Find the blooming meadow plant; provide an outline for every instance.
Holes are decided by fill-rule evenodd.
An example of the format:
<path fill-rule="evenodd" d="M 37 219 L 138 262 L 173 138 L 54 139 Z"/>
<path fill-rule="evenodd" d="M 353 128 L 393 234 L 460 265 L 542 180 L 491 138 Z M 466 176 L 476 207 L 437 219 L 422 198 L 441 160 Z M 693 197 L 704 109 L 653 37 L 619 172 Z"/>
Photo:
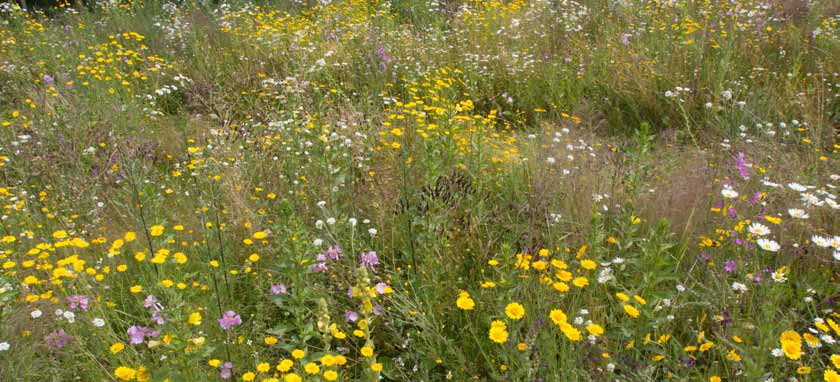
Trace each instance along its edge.
<path fill-rule="evenodd" d="M 840 287 L 840 170 L 840 16 L 833 2 L 512 0 L 428 1 L 294 1 L 271 4 L 240 2 L 20 2 L 0 7 L 0 381 L 612 381 L 840 381 Z"/>

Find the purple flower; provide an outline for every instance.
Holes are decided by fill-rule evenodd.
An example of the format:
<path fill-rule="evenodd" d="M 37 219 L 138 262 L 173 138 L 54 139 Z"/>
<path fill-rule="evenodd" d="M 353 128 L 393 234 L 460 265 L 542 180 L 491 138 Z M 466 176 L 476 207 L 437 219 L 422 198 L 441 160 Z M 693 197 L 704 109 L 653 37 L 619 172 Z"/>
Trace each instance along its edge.
<path fill-rule="evenodd" d="M 89 297 L 82 295 L 74 295 L 67 298 L 69 305 L 71 309 L 75 310 L 79 308 L 83 311 L 87 311 L 89 306 Z"/>
<path fill-rule="evenodd" d="M 284 295 L 288 294 L 287 288 L 285 284 L 281 283 L 279 284 L 272 284 L 271 287 L 271 294 L 274 295 Z"/>
<path fill-rule="evenodd" d="M 62 329 L 58 329 L 53 331 L 45 337 L 45 341 L 48 346 L 55 349 L 60 349 L 66 346 L 72 338 Z"/>
<path fill-rule="evenodd" d="M 226 362 L 221 366 L 220 377 L 223 379 L 227 379 L 231 378 L 233 365 L 231 362 Z"/>
<path fill-rule="evenodd" d="M 384 309 L 381 305 L 377 304 L 373 306 L 373 313 L 378 316 L 383 314 L 384 313 Z"/>
<path fill-rule="evenodd" d="M 342 251 L 340 247 L 341 246 L 334 245 L 336 246 L 331 246 L 326 249 L 325 254 L 328 258 L 332 260 L 336 260 L 342 255 Z"/>
<path fill-rule="evenodd" d="M 360 264 L 369 268 L 375 271 L 375 266 L 379 264 L 379 260 L 377 255 L 375 251 L 369 251 L 369 252 L 361 254 L 360 259 Z"/>
<path fill-rule="evenodd" d="M 345 314 L 345 320 L 349 322 L 355 322 L 357 321 L 359 317 L 357 312 L 351 310 L 347 310 Z"/>
<path fill-rule="evenodd" d="M 727 260 L 724 264 L 724 269 L 727 273 L 731 273 L 735 271 L 737 266 L 736 262 L 733 260 Z"/>
<path fill-rule="evenodd" d="M 155 310 L 152 315 L 152 320 L 158 325 L 162 325 L 166 322 L 163 316 L 159 310 Z"/>
<path fill-rule="evenodd" d="M 628 46 L 630 44 L 630 40 L 628 39 L 632 36 L 629 34 L 625 34 L 627 33 L 623 34 L 621 38 L 621 42 L 624 46 Z"/>
<path fill-rule="evenodd" d="M 127 333 L 130 338 L 130 344 L 135 345 L 143 343 L 146 337 L 158 337 L 160 333 L 159 331 L 155 331 L 149 328 L 141 326 L 133 325 L 128 329 Z"/>
<path fill-rule="evenodd" d="M 158 303 L 158 299 L 153 295 L 149 295 L 145 298 L 144 303 L 144 308 L 152 308 L 156 310 L 158 310 L 156 306 L 154 305 Z"/>
<path fill-rule="evenodd" d="M 53 85 L 54 83 L 54 79 L 52 76 L 46 74 L 43 76 L 43 80 L 46 84 L 50 85 Z"/>
<path fill-rule="evenodd" d="M 228 330 L 236 326 L 241 325 L 242 321 L 240 316 L 233 311 L 226 311 L 220 319 L 218 320 L 219 324 L 223 329 Z"/>
<path fill-rule="evenodd" d="M 706 261 L 710 261 L 712 257 L 711 254 L 708 253 L 704 251 L 701 251 L 700 255 L 703 260 Z"/>
<path fill-rule="evenodd" d="M 750 204 L 754 206 L 755 205 L 761 200 L 761 193 L 759 192 L 755 192 L 752 197 L 750 201 Z"/>
<path fill-rule="evenodd" d="M 380 282 L 375 285 L 375 289 L 379 295 L 385 294 L 386 289 L 388 286 L 387 284 L 383 282 Z"/>
<path fill-rule="evenodd" d="M 322 253 L 320 253 L 316 255 L 316 260 L 320 262 L 325 262 L 327 259 L 326 255 Z"/>
<path fill-rule="evenodd" d="M 327 264 L 324 262 L 321 262 L 314 264 L 310 268 L 315 272 L 322 273 L 327 271 Z"/>
<path fill-rule="evenodd" d="M 749 173 L 748 166 L 746 162 L 745 155 L 743 152 L 739 152 L 736 158 L 736 164 L 735 164 L 740 176 L 744 179 L 749 179 Z"/>

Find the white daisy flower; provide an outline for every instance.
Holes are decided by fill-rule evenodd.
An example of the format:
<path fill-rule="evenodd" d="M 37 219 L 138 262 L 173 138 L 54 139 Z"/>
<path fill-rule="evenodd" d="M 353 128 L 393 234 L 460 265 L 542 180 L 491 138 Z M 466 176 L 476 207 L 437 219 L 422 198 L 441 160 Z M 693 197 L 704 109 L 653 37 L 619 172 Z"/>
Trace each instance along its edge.
<path fill-rule="evenodd" d="M 788 210 L 788 214 L 793 218 L 802 219 L 807 219 L 810 217 L 809 216 L 804 210 L 800 209 L 793 208 Z"/>
<path fill-rule="evenodd" d="M 829 238 L 817 235 L 813 235 L 811 238 L 812 243 L 820 247 L 827 248 L 831 245 L 830 242 Z"/>
<path fill-rule="evenodd" d="M 758 239 L 756 243 L 757 243 L 758 246 L 764 250 L 771 252 L 777 252 L 780 248 L 780 246 L 776 241 L 768 239 Z"/>
<path fill-rule="evenodd" d="M 794 182 L 790 183 L 788 183 L 788 187 L 795 191 L 802 192 L 807 190 L 808 189 L 807 186 L 802 185 Z"/>
<path fill-rule="evenodd" d="M 762 224 L 756 222 L 751 224 L 748 228 L 749 232 L 754 235 L 759 236 L 764 236 L 770 233 L 770 229 L 766 226 Z"/>
<path fill-rule="evenodd" d="M 737 292 L 746 292 L 748 289 L 746 285 L 738 282 L 733 282 L 731 286 L 732 289 Z"/>
<path fill-rule="evenodd" d="M 725 187 L 721 192 L 721 194 L 724 198 L 733 199 L 738 197 L 740 194 L 736 191 L 729 187 Z"/>

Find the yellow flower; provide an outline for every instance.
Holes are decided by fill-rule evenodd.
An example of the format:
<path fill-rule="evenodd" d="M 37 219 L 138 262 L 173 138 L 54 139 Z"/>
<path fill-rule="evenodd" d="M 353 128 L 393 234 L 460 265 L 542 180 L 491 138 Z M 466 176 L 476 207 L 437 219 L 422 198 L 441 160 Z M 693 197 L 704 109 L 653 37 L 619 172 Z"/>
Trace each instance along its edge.
<path fill-rule="evenodd" d="M 552 321 L 555 325 L 559 325 L 566 322 L 568 318 L 567 317 L 567 316 L 562 310 L 558 309 L 552 309 L 550 312 L 549 316 Z"/>
<path fill-rule="evenodd" d="M 155 225 L 151 227 L 150 228 L 150 235 L 154 237 L 156 237 L 162 235 L 164 231 L 164 227 L 161 225 Z"/>
<path fill-rule="evenodd" d="M 129 381 L 135 379 L 137 372 L 135 369 L 127 367 L 121 366 L 115 369 L 114 374 L 116 377 L 124 381 Z"/>
<path fill-rule="evenodd" d="M 143 288 L 143 287 L 139 285 L 135 285 L 131 287 L 130 288 L 130 292 L 135 294 L 140 293 L 142 292 Z"/>
<path fill-rule="evenodd" d="M 624 304 L 623 307 L 625 313 L 634 318 L 635 318 L 639 317 L 640 313 L 638 309 L 637 309 L 631 305 L 627 304 Z"/>
<path fill-rule="evenodd" d="M 294 373 L 291 373 L 284 376 L 284 381 L 287 382 L 300 382 L 302 381 L 301 377 Z"/>
<path fill-rule="evenodd" d="M 576 342 L 582 340 L 582 335 L 580 331 L 576 328 L 567 322 L 564 322 L 559 325 L 561 332 L 571 341 Z"/>
<path fill-rule="evenodd" d="M 62 230 L 54 231 L 52 235 L 54 239 L 58 239 L 59 240 L 68 237 L 68 235 L 66 231 Z"/>
<path fill-rule="evenodd" d="M 373 370 L 375 372 L 381 372 L 383 368 L 383 366 L 382 364 L 377 362 L 378 363 L 373 363 L 371 366 L 371 370 Z"/>
<path fill-rule="evenodd" d="M 257 371 L 258 371 L 262 373 L 266 373 L 269 371 L 271 367 L 269 363 L 266 363 L 264 362 L 257 365 Z"/>
<path fill-rule="evenodd" d="M 593 323 L 592 323 L 588 325 L 587 324 L 586 329 L 591 335 L 596 336 L 596 337 L 601 335 L 605 332 L 603 327 L 597 324 Z"/>
<path fill-rule="evenodd" d="M 824 373 L 823 378 L 825 382 L 840 382 L 840 374 L 839 374 L 834 370 L 830 369 L 826 369 Z"/>
<path fill-rule="evenodd" d="M 840 355 L 834 354 L 833 353 L 830 357 L 830 359 L 835 368 L 840 368 Z"/>
<path fill-rule="evenodd" d="M 717 376 L 713 376 L 709 378 L 709 382 L 721 382 L 721 377 Z"/>
<path fill-rule="evenodd" d="M 333 365 L 337 362 L 336 361 L 335 357 L 329 354 L 325 354 L 327 355 L 322 356 L 320 360 L 321 364 L 328 367 Z"/>
<path fill-rule="evenodd" d="M 259 231 L 257 232 L 256 232 L 251 236 L 255 239 L 260 240 L 264 239 L 269 235 L 265 232 L 263 231 Z"/>
<path fill-rule="evenodd" d="M 798 360 L 801 356 L 801 343 L 791 342 L 783 342 L 782 345 L 782 349 L 786 357 L 793 360 Z"/>
<path fill-rule="evenodd" d="M 796 369 L 798 374 L 803 375 L 809 374 L 811 372 L 811 368 L 807 366 L 801 366 Z"/>
<path fill-rule="evenodd" d="M 278 339 L 277 338 L 272 336 L 269 336 L 264 338 L 264 343 L 267 345 L 272 346 L 278 343 Z"/>
<path fill-rule="evenodd" d="M 338 375 L 335 371 L 331 370 L 328 370 L 323 373 L 323 375 L 324 379 L 328 381 L 333 381 L 337 380 L 338 376 Z"/>
<path fill-rule="evenodd" d="M 361 355 L 367 358 L 369 358 L 373 356 L 374 352 L 373 348 L 369 346 L 365 346 L 360 349 L 360 351 Z"/>
<path fill-rule="evenodd" d="M 459 309 L 464 310 L 473 310 L 475 305 L 474 300 L 470 296 L 468 292 L 462 291 L 459 295 L 458 299 L 456 300 L 456 304 Z"/>
<path fill-rule="evenodd" d="M 125 347 L 125 345 L 124 344 L 120 342 L 116 342 L 110 346 L 110 351 L 112 354 L 116 354 L 122 351 Z"/>
<path fill-rule="evenodd" d="M 313 362 L 308 362 L 304 367 L 304 371 L 309 374 L 318 374 L 320 371 L 320 367 L 319 369 L 318 365 Z"/>
<path fill-rule="evenodd" d="M 488 336 L 492 341 L 501 344 L 507 342 L 508 334 L 506 325 L 503 321 L 496 320 L 491 323 L 491 327 L 489 331 Z"/>
<path fill-rule="evenodd" d="M 291 352 L 291 356 L 296 359 L 301 359 L 305 356 L 305 352 L 303 350 L 299 349 L 295 349 Z"/>
<path fill-rule="evenodd" d="M 736 351 L 735 349 L 732 349 L 726 356 L 727 359 L 733 362 L 740 362 L 742 358 L 741 357 Z"/>
<path fill-rule="evenodd" d="M 202 316 L 201 316 L 200 312 L 194 312 L 189 315 L 188 319 L 188 323 L 191 325 L 197 326 L 201 324 L 202 320 Z"/>
<path fill-rule="evenodd" d="M 578 277 L 573 280 L 573 284 L 577 287 L 581 288 L 585 287 L 589 285 L 589 280 L 585 277 L 580 276 L 582 277 Z"/>
<path fill-rule="evenodd" d="M 294 366 L 294 362 L 288 359 L 284 359 L 277 365 L 276 369 L 281 372 L 287 372 Z"/>
<path fill-rule="evenodd" d="M 523 306 L 518 303 L 514 302 L 507 305 L 505 309 L 505 313 L 507 317 L 513 320 L 518 320 L 523 318 L 525 314 L 525 310 Z"/>
<path fill-rule="evenodd" d="M 246 382 L 249 382 L 254 381 L 254 380 L 256 376 L 253 372 L 247 372 L 242 375 L 242 380 Z"/>
<path fill-rule="evenodd" d="M 594 260 L 585 259 L 581 261 L 581 266 L 585 269 L 589 270 L 593 270 L 597 268 L 597 264 Z"/>

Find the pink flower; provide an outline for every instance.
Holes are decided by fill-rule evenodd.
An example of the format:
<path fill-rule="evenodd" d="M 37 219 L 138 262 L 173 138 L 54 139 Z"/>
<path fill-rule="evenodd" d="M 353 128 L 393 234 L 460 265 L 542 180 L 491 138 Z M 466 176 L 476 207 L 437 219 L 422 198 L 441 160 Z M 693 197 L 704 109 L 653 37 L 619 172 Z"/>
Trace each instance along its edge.
<path fill-rule="evenodd" d="M 226 311 L 220 319 L 218 320 L 219 324 L 223 329 L 228 330 L 236 326 L 241 325 L 242 321 L 240 316 L 233 311 Z"/>
<path fill-rule="evenodd" d="M 71 309 L 75 310 L 80 307 L 82 311 L 87 311 L 89 306 L 89 297 L 82 295 L 74 295 L 67 298 Z"/>

